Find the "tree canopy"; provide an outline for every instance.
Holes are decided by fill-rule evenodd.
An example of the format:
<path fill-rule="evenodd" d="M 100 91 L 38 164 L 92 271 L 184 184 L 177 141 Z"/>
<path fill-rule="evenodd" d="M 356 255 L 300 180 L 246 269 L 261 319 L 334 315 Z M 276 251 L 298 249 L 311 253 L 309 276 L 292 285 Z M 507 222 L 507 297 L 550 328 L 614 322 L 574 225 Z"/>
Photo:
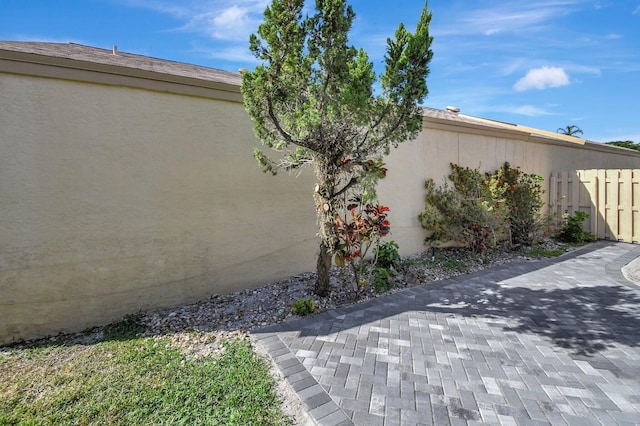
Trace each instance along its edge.
<path fill-rule="evenodd" d="M 633 141 L 627 140 L 625 141 L 614 141 L 606 142 L 605 144 L 617 146 L 621 147 L 635 150 L 640 151 L 640 143 L 634 143 Z"/>
<path fill-rule="evenodd" d="M 415 33 L 410 33 L 401 22 L 393 37 L 387 40 L 384 72 L 379 79 L 380 94 L 375 93 L 374 86 L 378 80 L 367 53 L 350 45 L 347 37 L 356 14 L 346 0 L 316 0 L 315 14 L 303 17 L 304 0 L 273 0 L 264 12 L 264 21 L 250 38 L 250 51 L 262 62 L 254 70 L 243 74 L 242 89 L 245 107 L 253 122 L 254 131 L 259 140 L 276 154 L 275 159 L 256 148 L 254 155 L 263 171 L 275 174 L 279 170 L 295 170 L 307 165 L 313 166 L 317 179 L 314 195 L 318 216 L 320 243 L 317 292 L 328 292 L 328 270 L 337 248 L 336 220 L 347 201 L 347 195 L 364 197 L 368 201 L 375 199 L 375 183 L 386 173 L 381 158 L 400 143 L 417 135 L 421 128 L 423 113 L 419 105 L 428 94 L 426 81 L 432 56 L 429 26 L 431 15 L 425 2 Z"/>

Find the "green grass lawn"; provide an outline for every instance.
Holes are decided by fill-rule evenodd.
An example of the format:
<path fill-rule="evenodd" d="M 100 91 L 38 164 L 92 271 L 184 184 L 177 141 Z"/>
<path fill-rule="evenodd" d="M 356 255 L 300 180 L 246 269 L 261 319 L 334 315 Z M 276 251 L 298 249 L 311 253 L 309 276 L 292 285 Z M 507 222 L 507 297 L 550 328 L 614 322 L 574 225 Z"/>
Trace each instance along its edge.
<path fill-rule="evenodd" d="M 230 340 L 219 357 L 188 358 L 171 345 L 169 338 L 137 337 L 125 334 L 106 334 L 105 340 L 88 345 L 65 345 L 10 349 L 0 352 L 0 425 L 87 425 L 91 424 L 112 425 L 166 424 L 177 425 L 273 425 L 288 424 L 288 419 L 282 414 L 274 388 L 274 382 L 265 363 L 256 357 L 247 340 Z"/>

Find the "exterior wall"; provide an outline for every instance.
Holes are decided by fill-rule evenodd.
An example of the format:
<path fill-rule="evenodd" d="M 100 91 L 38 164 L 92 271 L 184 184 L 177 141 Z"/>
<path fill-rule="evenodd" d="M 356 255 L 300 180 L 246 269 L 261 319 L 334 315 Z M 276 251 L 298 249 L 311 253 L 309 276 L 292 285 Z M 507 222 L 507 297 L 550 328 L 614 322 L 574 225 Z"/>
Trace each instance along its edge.
<path fill-rule="evenodd" d="M 399 244 L 401 254 L 405 255 L 418 252 L 423 249 L 423 242 L 426 235 L 416 218 L 424 207 L 424 183 L 429 177 L 441 184 L 451 171 L 450 162 L 472 168 L 479 168 L 482 172 L 496 170 L 506 161 L 528 173 L 536 173 L 545 179 L 547 204 L 549 193 L 549 178 L 554 171 L 592 168 L 633 169 L 640 167 L 640 153 L 595 143 L 582 145 L 552 141 L 541 138 L 528 137 L 525 141 L 522 135 L 513 134 L 508 137 L 500 133 L 478 128 L 472 129 L 451 125 L 444 125 L 425 119 L 424 129 L 416 140 L 402 144 L 385 160 L 388 166 L 388 177 L 380 182 L 378 193 L 380 202 L 390 206 L 391 238 Z"/>
<path fill-rule="evenodd" d="M 312 194 L 314 180 L 311 172 L 294 179 L 286 175 L 273 177 L 260 172 L 251 154 L 256 142 L 249 120 L 241 104 L 127 88 L 0 74 L 0 134 L 0 343 L 82 329 L 121 318 L 125 314 L 156 307 L 176 305 L 243 288 L 250 288 L 314 268 L 316 246 L 315 215 Z"/>
<path fill-rule="evenodd" d="M 257 143 L 242 103 L 198 96 L 193 84 L 182 94 L 156 90 L 149 86 L 137 90 L 129 80 L 128 87 L 0 72 L 0 226 L 0 344 L 75 330 L 109 322 L 136 311 L 192 302 L 215 294 L 250 288 L 314 268 L 317 242 L 312 191 L 314 179 L 309 171 L 296 179 L 285 174 L 273 177 L 260 173 L 251 154 Z M 422 251 L 424 234 L 416 218 L 423 207 L 423 185 L 426 178 L 440 180 L 449 173 L 449 162 L 488 170 L 497 168 L 505 161 L 548 178 L 552 171 L 593 168 L 638 168 L 640 156 L 618 148 L 553 142 L 500 131 L 466 127 L 426 119 L 425 128 L 416 140 L 404 144 L 387 159 L 389 177 L 381 182 L 380 200 L 391 207 L 392 235 L 404 254 Z"/>

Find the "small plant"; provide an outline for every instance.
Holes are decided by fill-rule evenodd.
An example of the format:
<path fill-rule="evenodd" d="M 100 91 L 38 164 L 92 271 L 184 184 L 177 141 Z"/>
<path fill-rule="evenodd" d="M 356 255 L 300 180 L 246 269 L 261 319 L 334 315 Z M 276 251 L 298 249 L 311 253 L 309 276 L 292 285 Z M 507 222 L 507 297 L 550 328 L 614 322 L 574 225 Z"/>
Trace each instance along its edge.
<path fill-rule="evenodd" d="M 532 246 L 549 239 L 557 240 L 564 221 L 557 213 L 550 212 L 552 213 L 542 214 L 537 217 L 537 225 L 534 232 Z"/>
<path fill-rule="evenodd" d="M 455 257 L 443 260 L 441 263 L 442 267 L 445 272 L 451 274 L 456 274 L 461 273 L 466 269 L 467 263 L 463 260 Z"/>
<path fill-rule="evenodd" d="M 335 220 L 335 231 L 337 239 L 337 245 L 335 255 L 335 261 L 336 265 L 343 268 L 350 264 L 353 274 L 353 290 L 357 292 L 366 288 L 371 278 L 371 271 L 366 260 L 367 255 L 372 248 L 376 251 L 381 239 L 390 232 L 390 224 L 387 218 L 389 208 L 385 206 L 368 202 L 362 197 L 355 196 L 345 202 L 345 211 L 343 217 L 336 215 Z"/>
<path fill-rule="evenodd" d="M 374 277 L 373 285 L 376 292 L 381 293 L 388 291 L 391 285 L 391 276 L 392 276 L 390 271 L 384 268 L 376 268 L 374 272 L 375 276 Z"/>
<path fill-rule="evenodd" d="M 105 340 L 128 340 L 134 338 L 139 334 L 143 332 L 144 328 L 140 322 L 143 314 L 140 312 L 136 314 L 131 314 L 124 316 L 122 320 L 105 326 L 102 339 Z"/>
<path fill-rule="evenodd" d="M 393 268 L 395 269 L 399 266 L 401 258 L 398 252 L 399 246 L 394 240 L 380 244 L 377 250 L 377 264 L 380 268 L 389 269 Z"/>
<path fill-rule="evenodd" d="M 535 246 L 522 251 L 523 255 L 534 258 L 549 258 L 558 257 L 566 252 L 566 250 L 562 248 L 549 249 L 539 246 Z"/>
<path fill-rule="evenodd" d="M 317 311 L 317 308 L 312 299 L 297 299 L 293 304 L 292 309 L 293 313 L 300 316 L 304 316 L 308 315 Z"/>
<path fill-rule="evenodd" d="M 469 250 L 457 248 L 445 248 L 438 250 L 434 250 L 430 258 L 434 267 L 442 269 L 446 274 L 459 274 L 468 269 L 468 265 L 474 262 L 475 255 Z"/>
<path fill-rule="evenodd" d="M 498 242 L 511 240 L 512 244 L 532 245 L 541 227 L 539 212 L 543 204 L 542 178 L 534 174 L 527 174 L 505 162 L 501 168 L 491 173 L 480 174 L 480 170 L 451 164 L 452 171 L 447 178 L 452 184 L 446 182 L 440 187 L 436 187 L 433 180 L 428 180 L 425 185 L 426 192 L 425 209 L 419 217 L 423 228 L 430 232 L 426 242 L 456 242 L 462 246 L 469 247 L 474 254 L 480 255 L 496 246 Z"/>
<path fill-rule="evenodd" d="M 561 230 L 558 236 L 558 239 L 563 242 L 572 243 L 587 243 L 597 241 L 594 235 L 584 230 L 582 225 L 585 220 L 589 218 L 589 214 L 581 211 L 577 211 L 572 215 L 565 214 L 564 218 L 564 222 Z"/>

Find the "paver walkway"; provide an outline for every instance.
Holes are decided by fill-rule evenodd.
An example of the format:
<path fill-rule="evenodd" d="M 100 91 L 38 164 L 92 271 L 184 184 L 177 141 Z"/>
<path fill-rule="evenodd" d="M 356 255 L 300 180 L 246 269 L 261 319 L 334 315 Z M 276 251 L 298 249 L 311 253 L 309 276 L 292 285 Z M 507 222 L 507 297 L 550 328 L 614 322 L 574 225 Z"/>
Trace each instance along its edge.
<path fill-rule="evenodd" d="M 514 263 L 469 275 L 405 290 L 363 303 L 299 319 L 264 329 L 257 333 L 260 341 L 299 396 L 311 417 L 320 425 L 508 424 L 599 425 L 640 424 L 640 287 L 624 278 L 620 269 L 640 254 L 640 246 L 621 243 L 600 242 L 557 259 Z"/>

